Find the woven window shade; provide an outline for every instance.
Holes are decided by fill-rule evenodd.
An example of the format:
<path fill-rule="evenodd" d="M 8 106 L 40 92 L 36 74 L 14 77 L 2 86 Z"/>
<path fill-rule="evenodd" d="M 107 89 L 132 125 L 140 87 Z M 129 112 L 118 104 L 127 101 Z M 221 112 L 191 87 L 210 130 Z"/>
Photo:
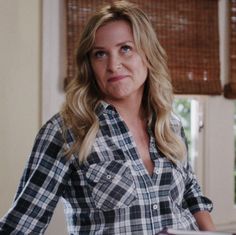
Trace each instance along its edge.
<path fill-rule="evenodd" d="M 229 43 L 230 51 L 229 49 L 230 63 L 230 70 L 229 83 L 224 86 L 224 96 L 227 98 L 231 99 L 235 99 L 236 97 L 236 1 L 234 0 L 230 0 L 229 3 L 229 18 L 230 16 L 229 23 L 229 28 L 230 36 Z"/>
<path fill-rule="evenodd" d="M 157 33 L 158 39 L 167 52 L 168 58 L 168 65 L 171 71 L 172 83 L 176 94 L 213 94 L 211 95 L 221 94 L 221 87 L 219 75 L 219 46 L 218 23 L 218 0 L 180 0 L 176 1 L 170 0 L 134 0 L 130 2 L 138 4 L 149 16 Z M 98 8 L 103 5 L 113 1 L 103 0 L 65 0 L 66 5 L 67 25 L 67 52 L 68 60 L 67 75 L 66 82 L 75 76 L 75 66 L 74 57 L 78 38 L 88 17 Z"/>

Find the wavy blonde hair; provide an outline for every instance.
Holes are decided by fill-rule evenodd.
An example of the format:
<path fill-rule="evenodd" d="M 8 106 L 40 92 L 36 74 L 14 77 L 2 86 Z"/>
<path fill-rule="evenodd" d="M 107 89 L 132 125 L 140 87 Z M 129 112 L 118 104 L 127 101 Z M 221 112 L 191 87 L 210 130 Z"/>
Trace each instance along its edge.
<path fill-rule="evenodd" d="M 71 128 L 76 139 L 76 143 L 71 148 L 69 152 L 70 155 L 74 153 L 78 154 L 80 162 L 83 162 L 89 154 L 99 128 L 99 122 L 95 112 L 96 107 L 101 99 L 101 95 L 97 85 L 89 59 L 89 54 L 93 46 L 97 29 L 108 22 L 120 20 L 124 20 L 128 22 L 132 29 L 134 40 L 138 53 L 143 56 L 144 61 L 146 61 L 148 69 L 148 75 L 144 97 L 144 102 L 149 122 L 153 129 L 156 141 L 159 149 L 167 158 L 173 161 L 182 160 L 186 153 L 186 149 L 182 140 L 174 131 L 170 122 L 171 118 L 173 98 L 173 93 L 166 61 L 167 57 L 165 52 L 158 41 L 154 30 L 149 19 L 143 11 L 135 5 L 126 1 L 118 1 L 106 6 L 90 18 L 81 36 L 78 47 L 76 56 L 77 68 L 78 72 L 76 78 L 71 81 L 67 88 L 66 95 L 66 101 L 62 110 L 62 115 L 66 124 L 66 128 Z"/>

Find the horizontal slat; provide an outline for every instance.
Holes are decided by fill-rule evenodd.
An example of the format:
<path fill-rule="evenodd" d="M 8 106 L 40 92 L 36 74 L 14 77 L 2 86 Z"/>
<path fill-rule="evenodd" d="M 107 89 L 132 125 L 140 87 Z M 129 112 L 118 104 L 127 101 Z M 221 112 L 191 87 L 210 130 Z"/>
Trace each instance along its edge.
<path fill-rule="evenodd" d="M 219 44 L 218 21 L 218 0 L 180 0 L 176 1 L 170 0 L 133 0 L 132 2 L 136 3 L 147 13 L 151 20 L 156 31 L 158 39 L 167 52 L 168 58 L 168 64 L 170 69 L 175 92 L 179 94 L 221 94 L 222 91 L 219 74 Z M 78 39 L 87 20 L 90 15 L 103 5 L 112 1 L 98 0 L 97 1 L 91 0 L 65 0 L 67 16 L 67 60 L 68 64 L 67 71 L 67 82 L 75 76 L 75 62 L 74 57 Z"/>

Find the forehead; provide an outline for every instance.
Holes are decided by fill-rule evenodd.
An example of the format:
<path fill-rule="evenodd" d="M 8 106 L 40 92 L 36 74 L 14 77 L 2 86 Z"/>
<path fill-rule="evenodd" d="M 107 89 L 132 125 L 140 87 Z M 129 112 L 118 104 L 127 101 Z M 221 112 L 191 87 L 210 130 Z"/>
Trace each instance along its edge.
<path fill-rule="evenodd" d="M 127 21 L 123 20 L 119 20 L 115 21 L 111 21 L 106 23 L 98 28 L 95 34 L 95 45 L 98 46 L 104 46 L 108 43 L 119 43 L 123 41 L 132 41 L 133 43 L 133 35 L 132 30 L 130 25 Z"/>

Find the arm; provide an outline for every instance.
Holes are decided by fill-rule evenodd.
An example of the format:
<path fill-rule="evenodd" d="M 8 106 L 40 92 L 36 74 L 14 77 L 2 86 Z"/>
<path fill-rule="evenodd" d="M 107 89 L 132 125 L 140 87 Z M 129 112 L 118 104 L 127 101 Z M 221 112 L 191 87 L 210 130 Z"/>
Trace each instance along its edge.
<path fill-rule="evenodd" d="M 215 231 L 216 229 L 214 225 L 209 212 L 207 211 L 200 211 L 193 214 L 193 215 L 195 218 L 200 230 L 205 231 Z"/>
<path fill-rule="evenodd" d="M 187 159 L 184 167 L 187 175 L 187 177 L 184 196 L 184 200 L 186 203 L 189 209 L 193 215 L 197 223 L 200 230 L 210 231 L 214 231 L 216 230 L 212 220 L 209 212 L 212 210 L 213 206 L 211 201 L 207 198 L 203 196 L 202 192 L 198 183 L 195 175 L 193 172 L 192 168 L 189 163 L 188 159 Z M 187 147 L 187 143 L 183 128 L 181 130 L 181 136 L 185 141 Z"/>
<path fill-rule="evenodd" d="M 190 211 L 193 215 L 195 219 L 200 230 L 207 231 L 215 231 L 215 227 L 211 218 L 210 213 L 213 207 L 212 202 L 202 194 L 200 187 L 197 181 L 196 177 L 192 171 L 191 167 L 188 165 L 187 169 L 188 173 L 188 181 L 185 188 L 184 199 Z"/>
<path fill-rule="evenodd" d="M 62 194 L 67 181 L 69 169 L 69 161 L 66 160 L 62 153 L 63 140 L 60 132 L 59 131 L 58 125 L 52 122 L 48 122 L 40 131 L 36 138 L 36 140 L 30 157 L 26 167 L 17 192 L 13 206 L 8 212 L 0 221 L 0 234 L 43 234 L 46 228 L 49 223 L 54 210 L 59 199 Z"/>

